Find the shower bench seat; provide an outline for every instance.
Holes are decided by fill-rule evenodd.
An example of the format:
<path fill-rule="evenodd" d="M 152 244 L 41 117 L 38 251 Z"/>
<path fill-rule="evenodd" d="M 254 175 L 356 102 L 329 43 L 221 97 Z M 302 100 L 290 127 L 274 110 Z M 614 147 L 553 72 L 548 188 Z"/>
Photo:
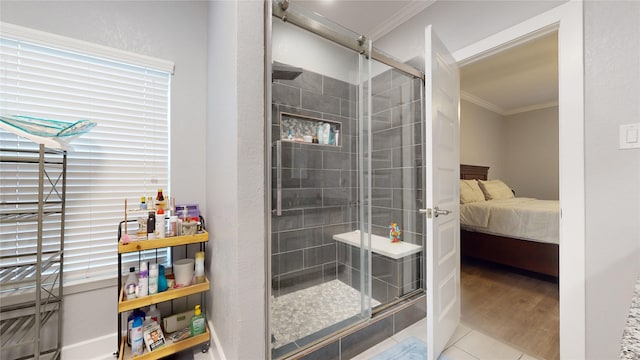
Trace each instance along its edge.
<path fill-rule="evenodd" d="M 384 304 L 399 298 L 415 290 L 420 287 L 422 256 L 422 246 L 405 242 L 392 243 L 388 238 L 372 234 L 371 239 L 372 256 L 371 261 L 372 289 L 372 298 Z M 335 234 L 332 238 L 346 247 L 345 254 L 352 254 L 350 248 L 359 249 L 361 232 L 356 230 L 347 233 Z M 342 263 L 339 259 L 340 264 L 346 268 L 359 264 L 352 270 L 359 270 L 360 261 Z"/>
<path fill-rule="evenodd" d="M 372 252 L 397 260 L 401 259 L 407 256 L 418 253 L 422 251 L 422 247 L 418 245 L 413 244 L 402 241 L 397 243 L 393 243 L 387 238 L 376 235 L 371 235 L 371 248 Z M 333 239 L 356 247 L 360 247 L 360 236 L 361 234 L 359 230 L 333 235 Z"/>

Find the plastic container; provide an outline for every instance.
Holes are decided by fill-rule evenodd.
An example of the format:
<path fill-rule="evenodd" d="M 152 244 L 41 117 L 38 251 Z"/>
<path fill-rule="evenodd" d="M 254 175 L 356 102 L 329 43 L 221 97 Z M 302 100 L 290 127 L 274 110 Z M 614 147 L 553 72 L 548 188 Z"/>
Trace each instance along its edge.
<path fill-rule="evenodd" d="M 175 277 L 175 287 L 182 287 L 191 285 L 192 280 L 194 273 L 194 259 L 182 259 L 173 262 L 173 273 Z"/>
<path fill-rule="evenodd" d="M 142 262 L 140 266 L 140 271 L 138 275 L 138 286 L 136 294 L 137 297 L 143 297 L 148 295 L 148 285 L 149 287 L 148 277 L 149 273 L 148 272 L 148 266 L 147 262 Z"/>
<path fill-rule="evenodd" d="M 141 210 L 145 210 L 147 209 L 146 198 L 143 196 L 142 195 L 140 202 L 140 208 Z"/>
<path fill-rule="evenodd" d="M 205 268 L 204 270 L 205 253 L 202 251 L 200 251 L 195 253 L 195 282 L 197 283 L 201 283 L 205 282 Z"/>
<path fill-rule="evenodd" d="M 163 292 L 167 290 L 168 288 L 168 284 L 165 273 L 165 269 L 163 265 L 158 265 L 158 292 Z"/>
<path fill-rule="evenodd" d="M 151 294 L 156 294 L 158 291 L 158 278 L 159 274 L 158 265 L 154 263 L 150 265 L 149 271 L 148 286 L 148 292 L 151 296 Z"/>
<path fill-rule="evenodd" d="M 178 235 L 177 230 L 177 225 L 178 217 L 176 216 L 170 216 L 169 221 L 169 231 L 168 236 L 176 236 Z"/>
<path fill-rule="evenodd" d="M 144 351 L 143 328 L 143 318 L 137 316 L 133 321 L 131 332 L 131 339 L 132 356 L 138 356 L 142 355 Z"/>
<path fill-rule="evenodd" d="M 146 314 L 145 319 L 146 320 L 150 320 L 154 321 L 159 324 L 162 324 L 162 319 L 160 311 L 157 308 L 156 304 L 152 304 Z"/>
<path fill-rule="evenodd" d="M 155 231 L 156 219 L 155 212 L 151 211 L 148 213 L 147 224 L 147 237 L 149 240 L 154 239 L 156 238 Z"/>
<path fill-rule="evenodd" d="M 142 310 L 138 309 L 134 309 L 130 314 L 127 319 L 127 346 L 131 346 L 132 335 L 131 330 L 132 330 L 133 322 L 136 318 L 140 318 L 144 319 L 145 318 L 145 314 Z"/>
<path fill-rule="evenodd" d="M 136 290 L 138 283 L 138 278 L 135 272 L 135 267 L 130 267 L 129 274 L 125 283 L 125 293 L 127 300 L 136 298 Z"/>
<path fill-rule="evenodd" d="M 193 338 L 193 336 L 205 333 L 206 325 L 206 320 L 204 316 L 201 312 L 200 305 L 196 305 L 194 315 L 191 319 L 190 324 L 190 334 Z"/>
<path fill-rule="evenodd" d="M 339 146 L 339 140 L 340 130 L 336 129 L 334 135 L 334 145 Z"/>
<path fill-rule="evenodd" d="M 165 219 L 165 214 L 163 209 L 159 208 L 156 215 L 156 220 L 155 226 L 156 234 L 157 238 L 165 238 L 165 232 L 166 228 Z"/>

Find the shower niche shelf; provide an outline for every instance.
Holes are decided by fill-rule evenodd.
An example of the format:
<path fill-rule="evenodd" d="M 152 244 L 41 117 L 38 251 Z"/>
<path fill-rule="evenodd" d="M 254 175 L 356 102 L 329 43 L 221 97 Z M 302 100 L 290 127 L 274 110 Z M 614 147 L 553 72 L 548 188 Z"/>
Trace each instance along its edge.
<path fill-rule="evenodd" d="M 342 123 L 338 121 L 328 120 L 302 115 L 280 112 L 280 139 L 284 142 L 301 143 L 309 145 L 339 147 L 341 147 L 343 142 L 342 133 Z M 310 142 L 312 138 L 318 136 L 318 127 L 324 124 L 329 124 L 330 130 L 329 143 L 322 143 L 322 139 L 318 138 L 319 143 Z M 338 135 L 337 143 L 335 140 L 337 133 Z M 291 139 L 288 137 L 291 131 Z"/>

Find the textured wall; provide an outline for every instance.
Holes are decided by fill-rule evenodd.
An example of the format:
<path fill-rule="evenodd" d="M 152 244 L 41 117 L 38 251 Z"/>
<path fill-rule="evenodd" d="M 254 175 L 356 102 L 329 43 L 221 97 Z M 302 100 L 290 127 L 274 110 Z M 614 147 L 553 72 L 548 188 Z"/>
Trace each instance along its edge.
<path fill-rule="evenodd" d="M 640 150 L 618 150 L 619 125 L 640 121 L 640 29 L 640 3 L 634 1 L 622 2 L 585 1 L 584 7 L 585 85 L 585 118 L 586 262 L 586 351 L 588 359 L 607 359 L 618 358 L 620 342 L 631 300 L 636 277 L 640 274 L 640 180 Z"/>

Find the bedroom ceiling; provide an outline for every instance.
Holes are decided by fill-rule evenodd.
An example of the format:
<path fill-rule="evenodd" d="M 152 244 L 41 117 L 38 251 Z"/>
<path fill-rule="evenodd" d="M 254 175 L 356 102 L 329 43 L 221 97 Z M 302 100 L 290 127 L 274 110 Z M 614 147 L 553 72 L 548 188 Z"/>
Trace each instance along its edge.
<path fill-rule="evenodd" d="M 502 115 L 507 115 L 557 105 L 558 95 L 557 32 L 549 35 L 509 49 L 461 68 L 461 98 Z M 437 0 L 290 0 L 306 8 L 371 39 L 378 39 L 432 4 Z"/>
<path fill-rule="evenodd" d="M 541 38 L 535 39 L 524 44 L 504 51 L 461 68 L 461 98 L 500 114 L 507 115 L 557 105 L 558 97 L 558 59 L 557 33 L 555 32 Z"/>

